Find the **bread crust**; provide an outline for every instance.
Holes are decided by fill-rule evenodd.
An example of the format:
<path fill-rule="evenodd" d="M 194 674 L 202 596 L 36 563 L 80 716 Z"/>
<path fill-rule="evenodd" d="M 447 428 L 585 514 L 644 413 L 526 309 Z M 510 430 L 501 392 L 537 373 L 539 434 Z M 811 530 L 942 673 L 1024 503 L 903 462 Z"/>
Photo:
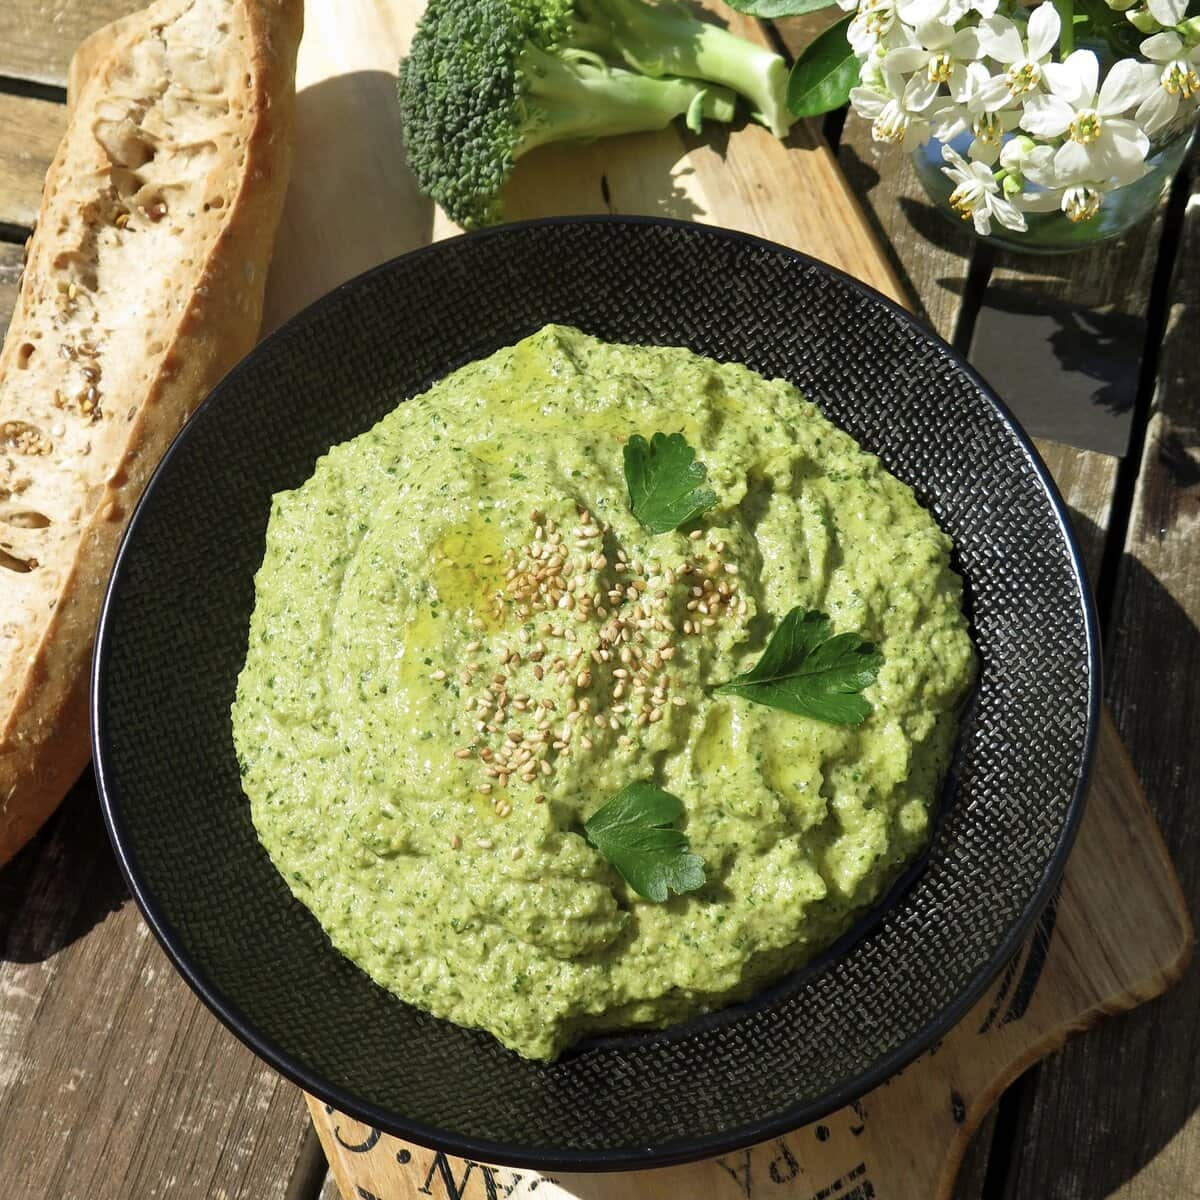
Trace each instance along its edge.
<path fill-rule="evenodd" d="M 215 38 L 227 27 L 244 92 L 215 99 L 205 111 L 218 121 L 221 103 L 241 121 L 230 143 L 239 147 L 240 161 L 220 162 L 204 179 L 222 196 L 219 212 L 205 208 L 196 236 L 180 235 L 176 268 L 186 290 L 174 306 L 142 314 L 128 294 L 107 296 L 101 286 L 88 300 L 102 317 L 107 303 L 125 341 L 144 332 L 150 375 L 123 395 L 107 396 L 90 416 L 54 391 L 64 408 L 61 439 L 42 433 L 45 471 L 61 475 L 56 442 L 78 436 L 70 422 L 92 421 L 102 462 L 73 463 L 66 483 L 46 494 L 80 493 L 46 529 L 29 528 L 43 517 L 23 513 L 15 531 L 0 523 L 0 546 L 18 566 L 0 571 L 0 621 L 7 608 L 20 616 L 3 630 L 10 653 L 0 664 L 0 772 L 0 864 L 12 857 L 53 811 L 88 762 L 88 676 L 93 637 L 106 582 L 126 521 L 154 468 L 190 412 L 257 340 L 267 270 L 283 203 L 291 161 L 295 63 L 302 25 L 303 0 L 160 0 L 149 8 L 102 30 L 85 43 L 71 73 L 72 110 L 66 133 L 50 169 L 14 317 L 0 357 L 0 522 L 36 491 L 41 460 L 2 453 L 14 447 L 28 454 L 28 427 L 45 430 L 45 412 L 27 416 L 41 385 L 50 389 L 62 371 L 54 356 L 70 357 L 75 347 L 56 347 L 46 320 L 47 297 L 64 265 L 79 271 L 77 247 L 60 236 L 93 202 L 98 210 L 139 182 L 118 153 L 114 159 L 96 131 L 113 128 L 111 96 L 144 66 L 152 50 L 167 68 L 161 88 L 185 117 L 191 79 L 171 91 L 173 65 L 190 70 L 174 48 L 216 19 Z M 137 222 L 162 220 L 142 205 L 103 236 L 136 235 Z M 177 150 L 169 130 L 159 142 L 163 163 Z M 23 558 L 10 550 L 21 538 L 34 552 Z M 38 534 L 44 535 L 47 561 L 38 562 Z M 15 598 L 6 605 L 5 586 Z"/>

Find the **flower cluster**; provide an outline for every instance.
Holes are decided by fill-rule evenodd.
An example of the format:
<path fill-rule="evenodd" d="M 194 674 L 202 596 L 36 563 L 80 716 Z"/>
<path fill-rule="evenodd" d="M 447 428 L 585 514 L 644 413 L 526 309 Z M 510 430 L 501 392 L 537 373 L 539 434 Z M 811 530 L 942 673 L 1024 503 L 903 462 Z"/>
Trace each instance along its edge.
<path fill-rule="evenodd" d="M 1025 212 L 1061 209 L 1071 221 L 1089 220 L 1098 212 L 1105 194 L 1145 176 L 1153 139 L 1194 118 L 1200 97 L 1200 18 L 1188 18 L 1188 0 L 1108 0 L 1088 5 L 1087 15 L 1075 16 L 1070 0 L 1048 0 L 1029 10 L 1010 0 L 837 0 L 853 14 L 845 35 L 859 63 L 859 83 L 848 95 L 855 111 L 871 122 L 874 139 L 912 148 L 933 137 L 944 144 L 945 173 L 955 185 L 949 203 L 983 235 L 995 222 L 1017 232 L 1026 229 Z M 1076 38 L 1091 31 L 1125 52 L 1102 74 L 1100 58 L 1092 48 L 1075 48 Z M 965 157 L 948 144 L 969 140 Z"/>

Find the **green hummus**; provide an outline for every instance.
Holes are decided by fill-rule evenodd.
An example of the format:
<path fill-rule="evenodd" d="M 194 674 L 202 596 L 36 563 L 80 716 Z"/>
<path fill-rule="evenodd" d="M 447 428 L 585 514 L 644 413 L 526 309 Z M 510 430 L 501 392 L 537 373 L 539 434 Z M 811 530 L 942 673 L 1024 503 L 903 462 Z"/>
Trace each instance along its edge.
<path fill-rule="evenodd" d="M 975 663 L 947 539 L 910 491 L 786 383 L 676 349 L 608 345 L 566 327 L 552 327 L 457 371 L 321 459 L 303 487 L 275 496 L 232 727 L 258 835 L 295 896 L 313 912 L 339 950 L 406 1001 L 463 1025 L 481 1027 L 522 1055 L 549 1060 L 587 1031 L 663 1025 L 747 996 L 832 943 L 925 845 Z M 873 711 L 861 726 L 832 725 L 710 690 L 753 665 L 781 617 L 796 605 L 829 614 L 836 632 L 855 631 L 879 645 L 884 665 L 864 693 Z M 583 836 L 583 822 L 621 787 L 648 778 L 684 801 L 686 838 L 706 863 L 703 888 L 659 905 L 640 899 Z M 717 505 L 683 530 L 649 535 L 631 514 L 622 464 L 623 442 L 655 431 L 682 432 L 708 470 Z"/>

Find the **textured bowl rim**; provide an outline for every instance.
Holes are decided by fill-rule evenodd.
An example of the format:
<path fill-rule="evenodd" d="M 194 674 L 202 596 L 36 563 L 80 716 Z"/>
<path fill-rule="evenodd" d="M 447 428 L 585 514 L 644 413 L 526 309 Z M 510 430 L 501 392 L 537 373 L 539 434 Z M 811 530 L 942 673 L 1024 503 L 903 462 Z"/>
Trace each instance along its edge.
<path fill-rule="evenodd" d="M 1005 404 L 961 354 L 898 303 L 850 275 L 811 256 L 763 238 L 728 229 L 670 218 L 597 215 L 535 219 L 502 225 L 431 243 L 368 269 L 315 300 L 270 333 L 216 385 L 181 429 L 147 482 L 121 541 L 106 589 L 96 633 L 90 685 L 91 735 L 94 767 L 104 822 L 121 870 L 141 913 L 168 957 L 190 987 L 231 1032 L 265 1062 L 308 1093 L 355 1120 L 406 1141 L 477 1162 L 542 1171 L 583 1172 L 628 1171 L 670 1166 L 726 1154 L 793 1132 L 853 1102 L 901 1071 L 956 1026 L 1018 951 L 1059 883 L 1082 819 L 1098 733 L 1101 698 L 1101 658 L 1097 615 L 1080 548 L 1059 490 L 1028 435 Z M 1082 763 L 1059 840 L 1034 893 L 1000 945 L 957 998 L 940 1009 L 921 1030 L 870 1067 L 819 1098 L 718 1135 L 677 1140 L 662 1146 L 592 1150 L 539 1150 L 465 1136 L 426 1125 L 362 1100 L 321 1077 L 272 1039 L 261 1034 L 243 1012 L 208 979 L 201 964 L 192 959 L 156 899 L 143 884 L 135 852 L 121 816 L 120 788 L 106 767 L 110 737 L 101 700 L 109 648 L 110 620 L 123 564 L 141 518 L 198 416 L 207 410 L 256 353 L 289 330 L 314 319 L 333 297 L 418 256 L 442 253 L 462 241 L 501 237 L 523 228 L 574 225 L 660 226 L 750 245 L 782 255 L 830 277 L 883 309 L 924 339 L 934 342 L 997 412 L 1015 436 L 1049 500 L 1068 553 L 1083 612 L 1089 687 Z"/>

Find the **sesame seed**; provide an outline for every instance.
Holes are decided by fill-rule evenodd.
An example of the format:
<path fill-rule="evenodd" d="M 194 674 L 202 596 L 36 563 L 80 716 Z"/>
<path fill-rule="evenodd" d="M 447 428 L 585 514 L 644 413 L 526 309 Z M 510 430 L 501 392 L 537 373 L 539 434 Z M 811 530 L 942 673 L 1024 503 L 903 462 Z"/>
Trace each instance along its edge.
<path fill-rule="evenodd" d="M 687 701 L 684 697 L 676 696 L 671 699 L 672 704 L 678 707 L 683 707 L 687 705 Z"/>
<path fill-rule="evenodd" d="M 466 653 L 476 653 L 481 647 L 481 643 L 478 641 L 470 641 L 465 647 Z"/>
<path fill-rule="evenodd" d="M 431 680 L 439 682 L 447 678 L 447 672 L 441 668 L 433 672 L 430 677 Z"/>
<path fill-rule="evenodd" d="M 689 540 L 695 541 L 700 539 L 703 535 L 703 529 L 697 529 L 688 534 Z"/>
<path fill-rule="evenodd" d="M 461 748 L 455 752 L 455 757 L 458 759 L 467 759 L 472 757 L 472 750 L 468 748 Z"/>
<path fill-rule="evenodd" d="M 739 568 L 738 564 L 731 562 L 726 562 L 724 565 L 725 572 L 731 575 L 737 575 L 739 572 Z"/>
<path fill-rule="evenodd" d="M 518 846 L 512 850 L 511 855 L 512 860 L 517 861 L 523 857 L 524 851 L 522 847 Z"/>
<path fill-rule="evenodd" d="M 485 850 L 489 850 L 494 847 L 494 843 L 491 839 L 485 838 L 480 838 L 475 841 L 478 847 Z"/>
<path fill-rule="evenodd" d="M 452 849 L 457 850 L 461 848 L 462 844 L 462 838 L 457 834 L 453 834 L 450 839 L 450 845 Z"/>
<path fill-rule="evenodd" d="M 482 783 L 477 786 L 477 791 L 482 794 L 489 794 L 492 790 L 492 783 Z"/>

